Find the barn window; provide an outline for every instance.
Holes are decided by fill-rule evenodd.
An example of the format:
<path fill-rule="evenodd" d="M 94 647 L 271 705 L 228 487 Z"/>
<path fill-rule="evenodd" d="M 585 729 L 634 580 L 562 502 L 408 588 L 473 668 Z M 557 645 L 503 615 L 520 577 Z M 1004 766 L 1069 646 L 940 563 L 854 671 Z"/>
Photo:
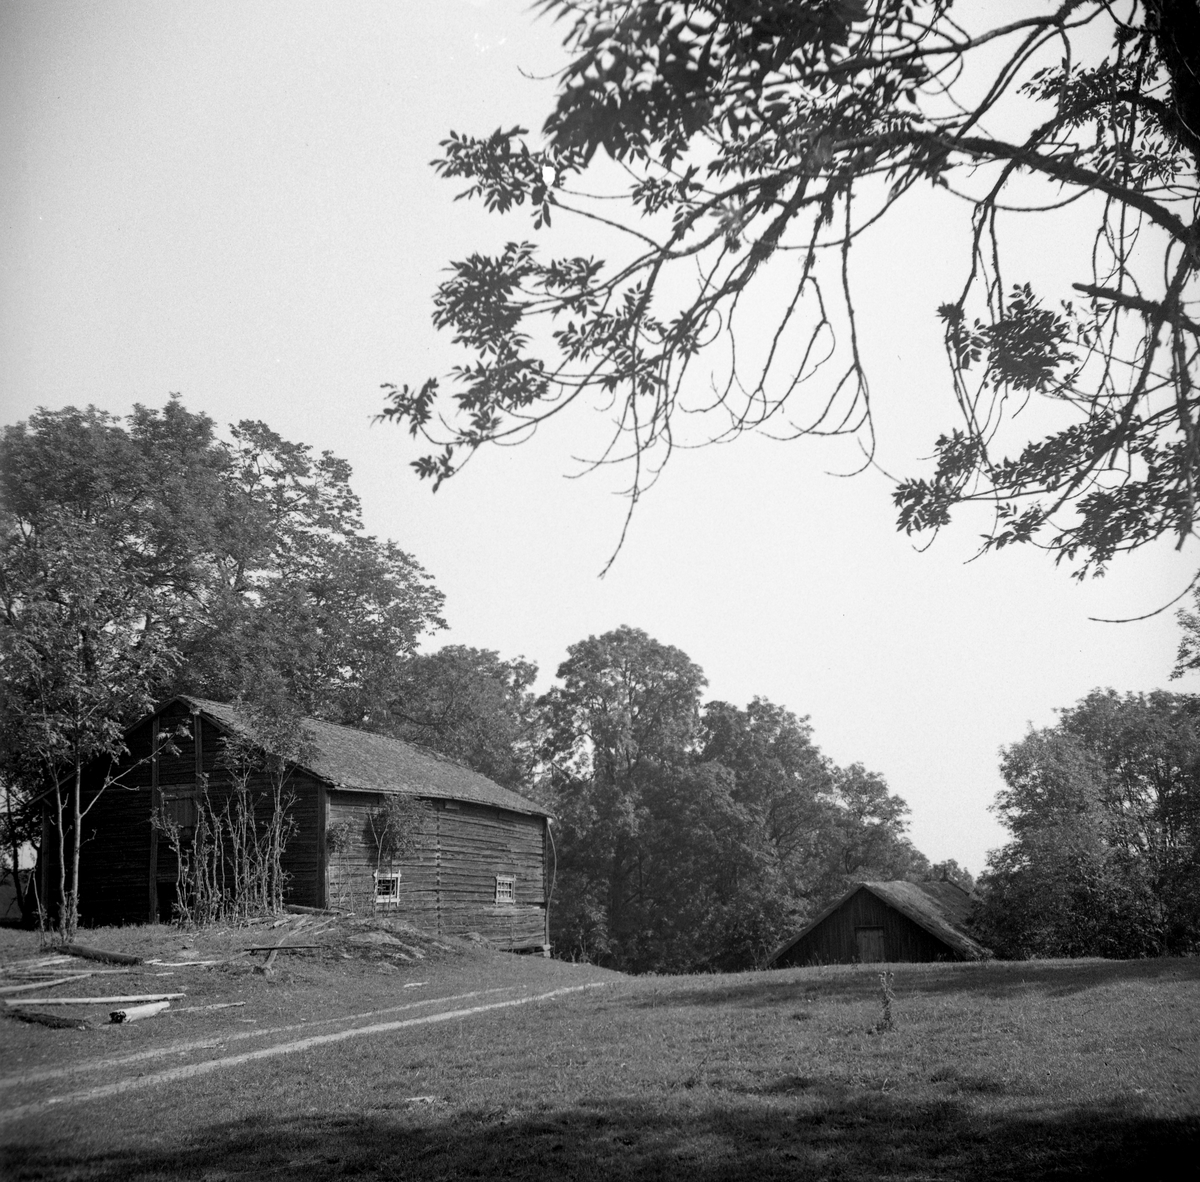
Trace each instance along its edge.
<path fill-rule="evenodd" d="M 515 875 L 497 875 L 495 879 L 495 903 L 500 904 L 515 904 Z"/>
<path fill-rule="evenodd" d="M 401 876 L 400 871 L 390 872 L 375 871 L 375 902 L 377 906 L 394 906 L 399 904 L 399 887 Z"/>
<path fill-rule="evenodd" d="M 167 823 L 178 826 L 181 830 L 188 831 L 194 828 L 197 820 L 197 794 L 195 788 L 187 786 L 164 788 L 161 793 L 161 812 Z"/>

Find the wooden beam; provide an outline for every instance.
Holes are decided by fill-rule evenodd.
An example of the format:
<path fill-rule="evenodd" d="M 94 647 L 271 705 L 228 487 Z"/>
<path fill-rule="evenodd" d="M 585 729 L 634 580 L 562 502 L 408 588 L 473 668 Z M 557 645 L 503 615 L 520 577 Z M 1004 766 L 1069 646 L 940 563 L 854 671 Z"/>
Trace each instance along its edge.
<path fill-rule="evenodd" d="M 34 1005 L 95 1005 L 137 1003 L 179 999 L 187 995 L 181 993 L 162 993 L 139 995 L 73 998 L 55 997 L 47 997 L 12 999 L 4 999 L 4 1004 L 10 1007 Z"/>
<path fill-rule="evenodd" d="M 154 820 L 161 806 L 159 782 L 159 719 L 156 714 L 151 723 L 151 740 L 152 748 L 150 768 L 151 781 L 150 794 L 150 845 L 148 871 L 148 923 L 155 923 L 158 919 L 157 866 L 158 862 L 158 833 Z"/>
<path fill-rule="evenodd" d="M 316 901 L 317 909 L 325 909 L 328 905 L 328 864 L 326 838 L 328 802 L 325 784 L 318 782 L 316 793 L 316 812 L 317 868 Z"/>
<path fill-rule="evenodd" d="M 197 710 L 192 716 L 194 751 L 194 775 L 195 779 L 194 790 L 196 801 L 199 802 L 203 778 L 203 757 L 201 715 Z"/>
<path fill-rule="evenodd" d="M 0 986 L 0 993 L 7 994 L 22 992 L 27 992 L 31 990 L 50 988 L 64 983 L 89 977 L 89 972 L 72 974 L 68 976 L 47 980 L 40 980 L 18 985 L 6 985 Z"/>

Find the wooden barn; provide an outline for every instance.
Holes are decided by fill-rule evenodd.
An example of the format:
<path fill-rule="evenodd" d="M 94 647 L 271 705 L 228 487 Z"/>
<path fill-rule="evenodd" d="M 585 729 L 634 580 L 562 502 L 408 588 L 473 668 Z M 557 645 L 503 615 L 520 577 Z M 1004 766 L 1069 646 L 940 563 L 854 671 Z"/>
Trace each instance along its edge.
<path fill-rule="evenodd" d="M 358 911 L 388 911 L 412 925 L 439 935 L 477 933 L 498 948 L 548 951 L 548 881 L 549 817 L 544 809 L 451 759 L 394 739 L 310 719 L 304 721 L 307 755 L 291 769 L 286 783 L 294 829 L 282 857 L 288 903 L 317 907 L 342 906 Z M 151 816 L 165 816 L 178 826 L 185 845 L 201 802 L 229 799 L 232 775 L 224 752 L 228 738 L 254 741 L 249 720 L 230 705 L 183 695 L 170 701 L 129 730 L 122 777 L 99 796 L 84 821 L 80 863 L 80 919 L 89 925 L 169 920 L 176 897 L 177 863 L 174 849 Z M 423 801 L 415 850 L 395 861 L 381 857 L 377 837 L 382 808 L 389 797 L 399 795 Z M 55 840 L 47 827 L 42 866 L 47 886 L 53 883 Z M 83 798 L 89 800 L 103 781 L 104 767 L 88 768 Z M 251 785 L 261 805 L 267 794 L 266 783 Z"/>
<path fill-rule="evenodd" d="M 772 955 L 769 967 L 781 967 L 841 963 L 908 962 L 981 959 L 991 954 L 966 932 L 973 897 L 949 881 L 914 883 L 903 881 L 857 883 Z"/>

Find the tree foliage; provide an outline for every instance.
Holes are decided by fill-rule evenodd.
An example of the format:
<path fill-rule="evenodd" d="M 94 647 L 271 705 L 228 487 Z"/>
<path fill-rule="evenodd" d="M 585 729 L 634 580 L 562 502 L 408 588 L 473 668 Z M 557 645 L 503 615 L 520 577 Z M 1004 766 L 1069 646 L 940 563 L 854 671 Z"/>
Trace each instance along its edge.
<path fill-rule="evenodd" d="M 743 710 L 722 701 L 699 706 L 705 675 L 683 652 L 632 628 L 624 627 L 570 646 L 556 686 L 544 697 L 549 799 L 557 819 L 557 887 L 551 917 L 556 952 L 633 970 L 680 971 L 745 968 L 761 963 L 804 916 L 834 897 L 853 879 L 919 874 L 929 866 L 904 837 L 906 807 L 877 776 L 858 766 L 838 769 L 814 745 L 807 721 L 761 698 Z"/>
<path fill-rule="evenodd" d="M 392 869 L 394 865 L 416 851 L 431 811 L 427 802 L 405 794 L 392 794 L 387 796 L 379 807 L 367 813 L 365 827 L 375 851 L 376 870 Z"/>
<path fill-rule="evenodd" d="M 1194 952 L 1200 939 L 1200 700 L 1164 692 L 1120 695 L 1098 690 L 1062 714 L 1056 727 L 1034 732 L 1004 751 L 1001 768 L 1006 785 L 993 808 L 1014 836 L 1008 845 L 992 854 L 982 882 L 986 903 L 980 918 L 982 936 L 1005 955 L 1141 955 Z"/>
<path fill-rule="evenodd" d="M 365 535 L 346 461 L 284 440 L 261 422 L 245 421 L 231 428 L 229 441 L 220 440 L 209 417 L 190 412 L 174 397 L 159 411 L 138 406 L 126 424 L 95 408 L 37 412 L 29 421 L 6 428 L 0 448 L 0 492 L 5 528 L 27 548 L 37 549 L 61 522 L 88 533 L 107 570 L 137 590 L 137 609 L 146 637 L 161 631 L 179 655 L 173 683 L 159 681 L 159 690 L 180 687 L 223 700 L 263 693 L 264 682 L 276 682 L 300 711 L 338 721 L 357 721 L 400 660 L 414 655 L 420 635 L 442 627 L 442 596 L 416 561 L 392 542 Z"/>
<path fill-rule="evenodd" d="M 434 322 L 468 352 L 444 391 L 436 379 L 388 389 L 385 414 L 437 445 L 414 466 L 437 485 L 484 443 L 517 439 L 575 402 L 598 402 L 616 427 L 596 461 L 631 463 L 630 509 L 664 464 L 686 423 L 707 422 L 712 440 L 760 427 L 780 436 L 855 434 L 873 455 L 871 395 L 855 291 L 876 222 L 904 234 L 903 209 L 931 189 L 959 202 L 964 255 L 938 312 L 957 417 L 934 442 L 932 473 L 899 480 L 894 495 L 903 531 L 937 531 L 962 503 L 983 502 L 995 510 L 986 547 L 1033 541 L 1085 572 L 1100 573 L 1113 556 L 1165 536 L 1182 543 L 1194 530 L 1200 461 L 1197 428 L 1200 93 L 1200 16 L 1191 0 L 1068 0 L 1030 5 L 1022 12 L 932 0 L 542 0 L 541 11 L 565 22 L 569 58 L 539 142 L 517 126 L 481 138 L 452 132 L 435 167 L 493 212 L 532 211 L 531 235 L 455 262 L 435 295 Z M 1081 248 L 1064 254 L 1060 288 L 1035 291 L 1019 249 L 1026 229 L 1068 206 Z M 608 257 L 576 253 L 572 220 L 609 248 Z M 1047 413 L 1015 418 L 1032 401 Z"/>
<path fill-rule="evenodd" d="M 452 645 L 428 654 L 418 654 L 405 662 L 389 688 L 389 696 L 374 703 L 367 720 L 369 727 L 431 748 L 460 761 L 505 787 L 527 792 L 532 789 L 537 750 L 539 717 L 532 686 L 537 674 L 537 666 L 520 658 L 505 661 L 495 651 Z"/>
<path fill-rule="evenodd" d="M 180 656 L 166 627 L 155 617 L 153 596 L 118 560 L 95 525 L 56 511 L 45 516 L 36 531 L 15 520 L 0 520 L 0 603 L 4 611 L 0 640 L 0 766 L 7 797 L 6 835 L 14 869 L 23 843 L 40 839 L 41 805 L 47 808 L 57 849 L 56 898 L 39 900 L 64 936 L 73 937 L 79 917 L 79 861 L 83 821 L 96 801 L 82 798 L 83 767 L 95 760 L 107 760 L 108 769 L 124 753 L 123 724 L 151 706 L 158 685 L 172 674 Z M 121 778 L 111 770 L 104 777 L 102 792 Z M 21 909 L 27 912 L 32 900 L 21 898 Z"/>

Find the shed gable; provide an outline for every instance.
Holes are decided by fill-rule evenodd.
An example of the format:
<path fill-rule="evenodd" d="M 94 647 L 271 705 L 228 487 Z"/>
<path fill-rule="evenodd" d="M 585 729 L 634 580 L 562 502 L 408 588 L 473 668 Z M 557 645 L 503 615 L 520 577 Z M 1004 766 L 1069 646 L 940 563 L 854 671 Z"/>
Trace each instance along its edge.
<path fill-rule="evenodd" d="M 947 885 L 964 897 L 955 917 L 969 915 L 970 897 L 951 884 L 918 884 L 901 882 L 866 882 L 857 884 L 775 952 L 768 963 L 773 967 L 833 963 L 857 963 L 874 961 L 921 962 L 941 960 L 970 960 L 985 957 L 989 953 L 949 918 L 951 909 L 935 889 Z"/>

